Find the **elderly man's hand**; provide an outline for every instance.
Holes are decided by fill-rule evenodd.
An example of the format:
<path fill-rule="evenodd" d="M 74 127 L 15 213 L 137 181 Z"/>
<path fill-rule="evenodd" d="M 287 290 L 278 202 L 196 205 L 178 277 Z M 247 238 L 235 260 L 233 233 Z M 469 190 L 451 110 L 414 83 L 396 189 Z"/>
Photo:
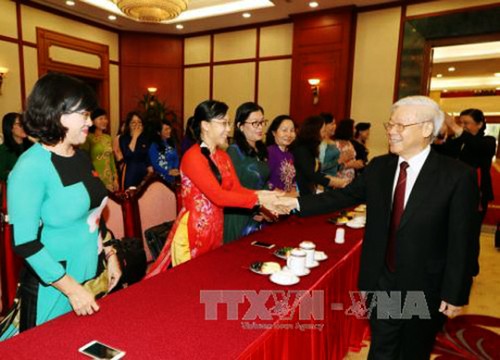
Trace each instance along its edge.
<path fill-rule="evenodd" d="M 452 318 L 458 315 L 462 312 L 463 307 L 461 306 L 455 306 L 444 301 L 441 301 L 441 304 L 439 310 L 441 312 L 445 315 L 450 318 Z"/>

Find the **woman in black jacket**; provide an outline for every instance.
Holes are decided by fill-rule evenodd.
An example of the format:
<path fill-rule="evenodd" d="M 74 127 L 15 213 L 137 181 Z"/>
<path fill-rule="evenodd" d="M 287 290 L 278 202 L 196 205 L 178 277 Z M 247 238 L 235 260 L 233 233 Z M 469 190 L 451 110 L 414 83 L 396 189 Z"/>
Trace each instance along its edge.
<path fill-rule="evenodd" d="M 313 194 L 317 192 L 317 186 L 342 188 L 346 185 L 347 181 L 339 178 L 321 173 L 321 170 L 318 158 L 319 152 L 319 148 L 322 138 L 322 134 L 325 130 L 325 126 L 324 119 L 319 116 L 313 116 L 306 119 L 302 124 L 297 138 L 291 149 L 294 159 L 294 164 L 296 171 L 296 179 L 300 195 Z"/>

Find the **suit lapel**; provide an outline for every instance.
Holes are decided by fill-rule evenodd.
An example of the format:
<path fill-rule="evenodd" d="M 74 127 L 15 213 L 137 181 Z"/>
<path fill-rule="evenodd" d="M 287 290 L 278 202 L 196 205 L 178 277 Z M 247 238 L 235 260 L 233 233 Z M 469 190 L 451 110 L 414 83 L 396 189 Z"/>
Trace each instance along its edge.
<path fill-rule="evenodd" d="M 409 197 L 401 219 L 399 228 L 402 228 L 411 217 L 413 213 L 417 210 L 422 201 L 429 196 L 430 191 L 434 188 L 434 179 L 433 174 L 436 173 L 438 165 L 436 154 L 431 150 L 419 174 Z"/>
<path fill-rule="evenodd" d="M 384 204 L 384 214 L 388 224 L 389 225 L 392 208 L 392 202 L 394 179 L 398 162 L 398 156 L 392 155 L 387 162 L 385 171 L 383 171 L 381 175 L 382 177 L 380 184 L 380 188 L 382 199 L 382 204 Z"/>

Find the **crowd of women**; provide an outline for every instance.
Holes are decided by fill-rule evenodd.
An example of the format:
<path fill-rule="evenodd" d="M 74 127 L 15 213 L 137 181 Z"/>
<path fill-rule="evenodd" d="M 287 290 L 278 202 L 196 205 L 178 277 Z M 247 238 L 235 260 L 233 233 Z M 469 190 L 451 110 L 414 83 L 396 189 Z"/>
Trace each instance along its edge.
<path fill-rule="evenodd" d="M 28 99 L 24 115 L 13 113 L 7 114 L 2 121 L 4 142 L 0 147 L 0 180 L 8 180 L 8 212 L 14 231 L 14 250 L 27 264 L 20 281 L 20 331 L 28 329 L 73 309 L 79 315 L 91 314 L 99 309 L 92 291 L 83 285 L 106 271 L 108 290 L 115 286 L 121 274 L 113 247 L 103 246 L 108 234 L 99 216 L 105 205 L 107 192 L 138 186 L 150 173 L 156 173 L 167 182 L 181 181 L 182 207 L 160 255 L 148 270 L 148 278 L 259 229 L 276 220 L 271 210 L 278 197 L 303 195 L 345 187 L 362 171 L 368 161 L 367 141 L 370 128 L 370 123 L 356 123 L 351 119 L 336 120 L 331 114 L 324 113 L 306 118 L 299 127 L 289 115 L 278 115 L 269 125 L 262 107 L 253 102 L 244 103 L 235 110 L 234 126 L 229 117 L 227 104 L 214 100 L 206 100 L 199 104 L 187 122 L 186 133 L 181 144 L 176 141 L 171 123 L 164 119 L 144 118 L 137 112 L 128 113 L 119 136 L 114 139 L 107 133 L 109 121 L 105 110 L 97 107 L 95 96 L 87 85 L 79 80 L 61 74 L 51 73 L 39 79 Z M 482 172 L 481 183 L 484 210 L 492 197 L 491 183 L 486 174 L 495 150 L 495 139 L 484 136 L 485 119 L 480 110 L 467 110 L 461 114 L 462 127 L 453 121 L 447 121 L 449 138 L 441 147 L 443 152 L 467 162 Z"/>

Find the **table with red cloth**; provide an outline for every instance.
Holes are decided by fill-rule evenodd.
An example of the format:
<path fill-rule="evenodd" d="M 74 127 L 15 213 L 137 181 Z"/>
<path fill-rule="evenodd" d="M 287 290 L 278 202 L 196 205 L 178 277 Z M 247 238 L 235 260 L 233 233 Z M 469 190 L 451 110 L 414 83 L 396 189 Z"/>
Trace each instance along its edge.
<path fill-rule="evenodd" d="M 148 280 L 133 285 L 100 300 L 101 310 L 93 316 L 77 317 L 73 312 L 0 343 L 0 359 L 60 359 L 87 358 L 77 352 L 79 348 L 93 339 L 125 351 L 129 359 L 342 359 L 350 348 L 360 346 L 368 323 L 359 319 L 349 310 L 352 304 L 350 291 L 356 291 L 360 253 L 363 230 L 346 229 L 345 244 L 334 244 L 336 226 L 326 221 L 329 216 L 302 218 L 292 216 L 284 221 L 271 225 L 256 233 L 208 253 Z M 283 246 L 297 246 L 303 239 L 315 242 L 318 250 L 324 251 L 329 257 L 315 268 L 296 285 L 284 286 L 272 283 L 268 277 L 250 272 L 249 265 L 256 261 L 278 261 L 282 266 L 286 262 L 273 255 L 274 250 Z M 256 240 L 277 244 L 274 249 L 259 248 L 250 244 Z M 316 306 L 308 316 L 306 303 Z M 281 311 L 274 311 L 286 302 L 297 306 L 281 306 Z M 218 302 L 215 317 L 213 304 Z M 266 309 L 274 309 L 270 316 Z M 318 299 L 322 309 L 318 309 Z"/>

